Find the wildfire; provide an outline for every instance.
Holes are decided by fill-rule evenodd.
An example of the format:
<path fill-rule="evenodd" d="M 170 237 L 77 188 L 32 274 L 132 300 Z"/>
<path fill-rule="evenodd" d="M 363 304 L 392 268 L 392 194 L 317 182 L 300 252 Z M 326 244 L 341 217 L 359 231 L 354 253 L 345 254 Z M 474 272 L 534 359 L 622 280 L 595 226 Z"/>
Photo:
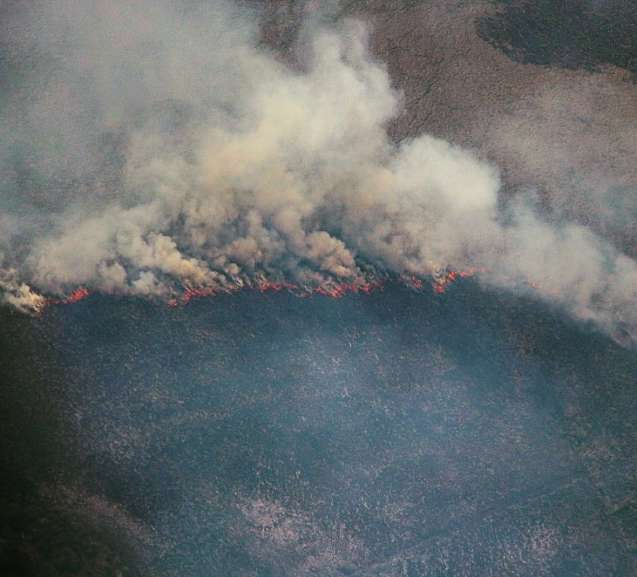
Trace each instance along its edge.
<path fill-rule="evenodd" d="M 72 292 L 69 296 L 61 301 L 62 304 L 72 304 L 81 301 L 89 296 L 89 291 L 83 287 L 79 287 Z"/>
<path fill-rule="evenodd" d="M 337 283 L 318 287 L 311 289 L 311 293 L 326 296 L 333 298 L 340 298 L 351 293 L 356 293 L 369 294 L 377 290 L 381 290 L 384 283 L 380 280 L 365 281 L 363 280 L 358 280 L 351 283 Z"/>
<path fill-rule="evenodd" d="M 219 293 L 220 291 L 215 288 L 206 287 L 204 288 L 186 288 L 181 298 L 181 303 L 186 304 L 194 298 L 209 297 Z"/>
<path fill-rule="evenodd" d="M 61 299 L 45 298 L 42 305 L 39 310 L 39 312 L 45 309 L 48 305 L 67 304 L 73 304 L 78 302 L 88 297 L 90 293 L 85 287 L 78 287 L 72 291 L 69 295 Z"/>
<path fill-rule="evenodd" d="M 285 282 L 276 282 L 270 281 L 264 278 L 259 278 L 256 282 L 256 289 L 263 293 L 266 292 L 279 292 L 285 290 L 293 291 L 297 291 L 299 287 L 291 283 Z"/>
<path fill-rule="evenodd" d="M 433 275 L 430 283 L 433 291 L 437 294 L 442 294 L 446 291 L 447 287 L 459 279 L 464 279 L 472 277 L 480 273 L 486 273 L 487 269 L 472 267 L 464 270 L 449 270 L 443 269 L 438 271 Z M 421 290 L 425 284 L 425 280 L 420 277 L 412 275 L 402 275 L 399 280 L 407 286 L 416 290 Z"/>
<path fill-rule="evenodd" d="M 184 287 L 183 292 L 167 301 L 168 306 L 175 307 L 188 304 L 192 299 L 209 297 L 221 294 L 228 294 L 242 290 L 256 290 L 262 293 L 287 291 L 298 296 L 307 296 L 318 295 L 338 299 L 350 294 L 370 294 L 383 288 L 387 279 L 383 278 L 357 278 L 350 282 L 329 282 L 318 285 L 301 285 L 285 281 L 273 281 L 261 276 L 249 281 L 237 280 L 232 284 L 221 287 Z M 433 290 L 436 294 L 443 294 L 448 286 L 457 280 L 471 277 L 479 273 L 487 272 L 483 269 L 471 268 L 461 271 L 442 271 L 434 275 L 430 283 Z M 61 299 L 48 299 L 45 304 L 71 304 L 79 302 L 89 296 L 89 290 L 84 287 L 78 287 L 66 297 Z M 425 280 L 414 275 L 401 275 L 399 279 L 401 283 L 416 290 L 422 290 L 425 285 Z"/>
<path fill-rule="evenodd" d="M 445 292 L 447 287 L 459 278 L 469 278 L 478 274 L 488 272 L 483 268 L 478 268 L 472 267 L 468 269 L 460 271 L 446 271 L 436 276 L 432 282 L 432 288 L 437 294 L 441 294 Z"/>
<path fill-rule="evenodd" d="M 207 297 L 222 293 L 231 293 L 243 289 L 257 290 L 261 293 L 288 291 L 299 296 L 321 295 L 333 298 L 341 298 L 347 294 L 356 293 L 369 294 L 382 288 L 384 283 L 380 280 L 368 280 L 358 279 L 349 283 L 339 283 L 333 282 L 315 286 L 294 284 L 286 281 L 272 281 L 262 277 L 259 277 L 251 283 L 242 283 L 223 288 L 197 288 L 187 287 L 179 298 L 173 298 L 168 301 L 169 306 L 173 307 L 186 304 L 194 298 Z"/>

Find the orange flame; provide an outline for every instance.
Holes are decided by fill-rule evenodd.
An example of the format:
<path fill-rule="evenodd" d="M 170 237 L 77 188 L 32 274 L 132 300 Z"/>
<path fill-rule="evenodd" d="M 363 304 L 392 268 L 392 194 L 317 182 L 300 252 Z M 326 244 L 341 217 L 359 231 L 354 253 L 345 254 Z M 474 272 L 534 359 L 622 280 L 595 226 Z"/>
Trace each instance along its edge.
<path fill-rule="evenodd" d="M 318 295 L 336 299 L 341 298 L 348 294 L 369 294 L 383 289 L 386 279 L 368 278 L 360 277 L 349 283 L 330 282 L 316 286 L 305 286 L 283 281 L 273 281 L 260 277 L 255 280 L 244 283 L 239 281 L 234 285 L 223 287 L 184 287 L 183 292 L 179 295 L 167 300 L 168 306 L 175 307 L 188 304 L 192 299 L 210 297 L 219 294 L 226 294 L 245 289 L 257 290 L 262 293 L 288 291 L 300 296 Z M 480 273 L 484 273 L 487 269 L 477 268 L 470 268 L 462 271 L 448 271 L 431 281 L 432 290 L 437 294 L 443 294 L 448 286 L 459 278 L 468 278 Z M 71 304 L 79 302 L 89 296 L 89 291 L 84 287 L 78 287 L 65 298 L 61 299 L 49 299 L 46 304 Z M 422 278 L 412 275 L 400 275 L 400 282 L 416 290 L 421 290 L 425 282 Z"/>
<path fill-rule="evenodd" d="M 88 297 L 90 292 L 84 287 L 79 287 L 72 292 L 67 298 L 61 301 L 64 304 L 71 304 L 76 303 Z"/>
<path fill-rule="evenodd" d="M 46 299 L 44 304 L 43 309 L 49 305 L 66 304 L 73 304 L 78 302 L 88 297 L 90 293 L 85 287 L 78 287 L 71 292 L 67 297 L 60 299 L 54 299 L 50 298 Z"/>
<path fill-rule="evenodd" d="M 432 282 L 433 289 L 437 294 L 441 294 L 445 292 L 447 287 L 459 278 L 469 278 L 478 274 L 488 272 L 483 268 L 478 268 L 472 267 L 465 270 L 459 271 L 449 271 Z"/>

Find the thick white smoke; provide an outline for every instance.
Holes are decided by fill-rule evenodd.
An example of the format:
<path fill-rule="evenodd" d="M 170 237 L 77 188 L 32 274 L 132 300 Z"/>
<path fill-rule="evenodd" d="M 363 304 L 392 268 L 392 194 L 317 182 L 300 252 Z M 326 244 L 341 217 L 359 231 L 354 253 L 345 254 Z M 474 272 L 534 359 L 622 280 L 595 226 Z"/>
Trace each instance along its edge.
<path fill-rule="evenodd" d="M 558 302 L 580 318 L 592 320 L 609 331 L 637 334 L 637 264 L 581 226 L 567 223 L 560 226 L 543 221 L 528 202 L 502 203 L 498 171 L 466 151 L 426 135 L 395 146 L 384 129 L 401 106 L 384 68 L 367 51 L 364 27 L 352 21 L 335 30 L 313 25 L 295 68 L 285 64 L 259 44 L 255 18 L 225 3 L 127 2 L 57 0 L 14 9 L 3 32 L 12 87 L 6 90 L 2 119 L 0 218 L 0 286 L 6 300 L 21 308 L 38 307 L 44 294 L 62 293 L 80 285 L 107 292 L 168 297 L 187 287 L 209 289 L 234 286 L 262 276 L 311 285 L 363 279 L 377 271 L 426 277 L 442 269 L 481 268 L 483 282 L 508 287 L 531 287 L 539 297 Z"/>

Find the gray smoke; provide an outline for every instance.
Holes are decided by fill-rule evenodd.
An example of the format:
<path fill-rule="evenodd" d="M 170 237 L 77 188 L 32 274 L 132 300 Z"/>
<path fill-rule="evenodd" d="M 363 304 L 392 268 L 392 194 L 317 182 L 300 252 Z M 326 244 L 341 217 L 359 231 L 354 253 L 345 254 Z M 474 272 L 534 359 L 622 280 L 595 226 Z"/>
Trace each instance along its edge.
<path fill-rule="evenodd" d="M 222 289 L 249 283 L 261 277 L 311 286 L 364 280 L 379 271 L 426 278 L 446 270 L 482 269 L 481 282 L 531 292 L 612 333 L 637 336 L 637 263 L 580 224 L 544 221 L 530 197 L 507 203 L 501 192 L 498 170 L 467 151 L 425 134 L 397 145 L 387 136 L 386 125 L 399 112 L 401 100 L 382 64 L 373 59 L 366 48 L 366 28 L 353 20 L 330 28 L 309 22 L 295 66 L 283 62 L 259 43 L 257 16 L 226 3 L 58 1 L 15 5 L 3 24 L 3 64 L 10 80 L 2 95 L 0 162 L 0 289 L 5 300 L 24 310 L 41 306 L 44 294 L 62 294 L 80 285 L 99 291 L 170 298 L 185 288 Z"/>

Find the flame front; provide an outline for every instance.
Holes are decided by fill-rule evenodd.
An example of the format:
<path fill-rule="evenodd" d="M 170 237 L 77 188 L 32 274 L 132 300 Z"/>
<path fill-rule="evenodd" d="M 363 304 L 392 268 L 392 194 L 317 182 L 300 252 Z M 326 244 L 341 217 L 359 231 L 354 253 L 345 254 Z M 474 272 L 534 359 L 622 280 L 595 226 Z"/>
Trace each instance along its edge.
<path fill-rule="evenodd" d="M 374 276 L 357 278 L 351 282 L 344 282 L 328 281 L 315 286 L 298 284 L 286 281 L 272 280 L 261 276 L 250 281 L 235 279 L 233 284 L 229 284 L 222 287 L 200 287 L 184 286 L 182 293 L 177 293 L 166 300 L 167 306 L 174 307 L 186 305 L 193 299 L 210 297 L 220 294 L 230 294 L 243 290 L 255 290 L 263 293 L 287 291 L 300 297 L 318 295 L 338 299 L 350 294 L 362 294 L 367 295 L 383 289 L 388 279 Z M 442 271 L 433 276 L 430 282 L 433 291 L 437 294 L 444 294 L 447 287 L 459 279 L 469 278 L 487 271 L 477 268 L 471 268 L 461 271 Z M 88 297 L 90 293 L 86 287 L 78 287 L 65 297 L 56 299 L 51 298 L 46 300 L 46 305 L 69 304 L 74 304 Z M 422 290 L 426 283 L 425 279 L 419 277 L 407 275 L 401 275 L 397 280 L 406 286 L 418 291 Z"/>

